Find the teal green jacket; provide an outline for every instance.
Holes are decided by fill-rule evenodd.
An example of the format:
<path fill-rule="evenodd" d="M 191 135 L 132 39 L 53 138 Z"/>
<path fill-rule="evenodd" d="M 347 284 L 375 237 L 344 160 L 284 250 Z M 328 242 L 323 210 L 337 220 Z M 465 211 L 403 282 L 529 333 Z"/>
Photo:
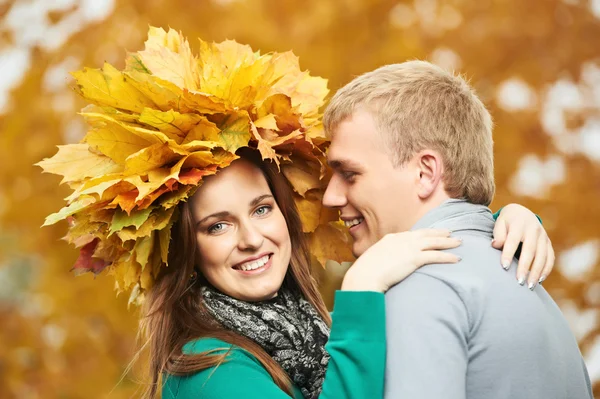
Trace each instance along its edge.
<path fill-rule="evenodd" d="M 361 292 L 337 291 L 335 294 L 331 333 L 325 348 L 331 357 L 327 369 L 320 398 L 337 399 L 342 398 L 383 398 L 385 356 L 386 352 L 385 315 L 384 295 L 376 292 Z M 248 352 L 218 339 L 204 338 L 189 342 L 184 348 L 184 353 L 195 354 L 217 349 L 224 349 L 219 353 L 225 353 L 231 347 L 225 363 L 184 377 L 167 375 L 162 390 L 163 399 L 284 399 L 290 397 L 277 386 L 271 377 L 255 357 Z M 293 399 L 304 399 L 300 391 L 295 385 L 293 389 Z"/>

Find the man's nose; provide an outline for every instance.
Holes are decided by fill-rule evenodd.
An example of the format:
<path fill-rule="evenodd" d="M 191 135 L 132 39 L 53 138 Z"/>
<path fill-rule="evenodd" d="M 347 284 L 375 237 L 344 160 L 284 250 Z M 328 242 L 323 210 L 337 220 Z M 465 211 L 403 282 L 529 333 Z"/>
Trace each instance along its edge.
<path fill-rule="evenodd" d="M 346 205 L 347 201 L 345 191 L 342 183 L 339 178 L 334 174 L 330 180 L 327 187 L 322 200 L 324 206 L 332 208 L 340 208 Z"/>

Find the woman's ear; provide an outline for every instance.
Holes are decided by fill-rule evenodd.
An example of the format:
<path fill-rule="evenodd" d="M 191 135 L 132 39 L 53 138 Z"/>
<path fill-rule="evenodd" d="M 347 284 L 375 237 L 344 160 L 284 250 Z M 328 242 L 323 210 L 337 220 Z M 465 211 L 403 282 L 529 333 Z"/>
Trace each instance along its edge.
<path fill-rule="evenodd" d="M 198 280 L 199 272 L 195 267 L 189 277 L 190 283 L 192 285 Z"/>

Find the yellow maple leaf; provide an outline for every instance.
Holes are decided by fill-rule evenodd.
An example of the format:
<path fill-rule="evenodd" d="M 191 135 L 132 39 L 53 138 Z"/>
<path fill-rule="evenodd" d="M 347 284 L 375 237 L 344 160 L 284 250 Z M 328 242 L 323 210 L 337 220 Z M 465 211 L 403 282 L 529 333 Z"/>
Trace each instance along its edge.
<path fill-rule="evenodd" d="M 256 55 L 249 46 L 245 46 L 229 40 L 221 43 L 208 43 L 200 40 L 199 65 L 201 71 L 199 90 L 204 92 L 226 100 L 230 99 L 232 95 L 232 82 L 238 69 L 254 62 Z"/>
<path fill-rule="evenodd" d="M 281 135 L 289 134 L 289 132 L 303 128 L 302 123 L 301 114 L 294 110 L 289 96 L 282 94 L 275 94 L 268 97 L 262 104 L 258 112 L 258 116 L 261 120 L 266 116 L 273 115 L 276 125 L 274 128 L 265 126 L 265 128 L 282 131 Z"/>
<path fill-rule="evenodd" d="M 140 227 L 131 226 L 121 229 L 116 233 L 122 241 L 135 240 L 141 237 L 146 237 L 156 230 L 160 230 L 167 226 L 173 222 L 172 218 L 175 212 L 175 208 L 164 209 L 159 207 L 152 210 L 150 215 L 143 223 Z"/>
<path fill-rule="evenodd" d="M 118 164 L 124 164 L 126 159 L 131 155 L 136 153 L 153 144 L 145 139 L 119 126 L 110 126 L 112 127 L 98 128 L 89 131 L 85 138 L 85 142 L 91 147 L 99 151 L 110 158 Z"/>
<path fill-rule="evenodd" d="M 354 257 L 351 250 L 351 237 L 344 227 L 336 223 L 330 223 L 326 225 L 319 225 L 315 231 L 309 235 L 309 243 L 311 250 L 311 254 L 317 258 L 321 265 L 325 265 L 328 260 L 332 260 L 339 263 L 353 261 Z"/>
<path fill-rule="evenodd" d="M 294 194 L 294 199 L 300 215 L 302 221 L 303 231 L 306 233 L 310 233 L 314 231 L 319 225 L 320 218 L 320 214 L 322 206 L 320 198 L 311 198 L 307 196 L 307 198 L 301 196 L 297 194 Z"/>
<path fill-rule="evenodd" d="M 321 164 L 316 160 L 312 160 L 301 158 L 292 163 L 282 165 L 282 171 L 296 192 L 302 196 L 309 190 L 315 189 L 321 187 L 322 183 L 320 179 L 320 174 Z"/>
<path fill-rule="evenodd" d="M 268 114 L 262 117 L 261 117 L 255 121 L 254 120 L 254 125 L 258 128 L 273 130 L 277 130 L 278 129 L 277 124 L 277 120 L 274 114 Z"/>
<path fill-rule="evenodd" d="M 191 141 L 191 140 L 187 138 L 189 132 L 199 124 L 208 122 L 206 118 L 200 115 L 191 113 L 183 114 L 173 110 L 170 110 L 166 112 L 159 110 L 149 108 L 145 108 L 140 115 L 139 122 L 153 127 L 159 130 L 170 138 L 174 140 L 179 144 Z"/>
<path fill-rule="evenodd" d="M 120 292 L 128 290 L 138 282 L 141 274 L 141 266 L 134 261 L 125 258 L 113 263 L 108 269 L 110 274 L 114 276 L 117 290 Z"/>
<path fill-rule="evenodd" d="M 109 64 L 105 64 L 103 69 L 95 69 L 85 68 L 82 71 L 72 72 L 72 75 L 75 79 L 77 85 L 76 88 L 81 95 L 87 99 L 97 104 L 140 113 L 146 107 L 153 107 L 153 101 L 132 86 L 128 84 L 122 73 Z"/>
<path fill-rule="evenodd" d="M 137 240 L 132 253 L 137 263 L 141 266 L 142 270 L 144 270 L 148 264 L 153 247 L 154 239 L 152 232 L 149 236 L 143 237 Z"/>
<path fill-rule="evenodd" d="M 174 110 L 180 112 L 185 112 L 180 110 L 179 106 L 183 93 L 183 89 L 170 82 L 150 74 L 150 71 L 144 72 L 137 70 L 129 70 L 123 74 L 126 82 L 132 87 L 147 97 L 152 99 L 155 108 L 164 111 Z"/>
<path fill-rule="evenodd" d="M 251 136 L 250 129 L 250 125 L 251 121 L 247 113 L 242 111 L 238 113 L 229 115 L 220 126 L 221 130 L 218 136 L 220 146 L 231 153 L 235 153 L 239 148 L 247 146 Z"/>
<path fill-rule="evenodd" d="M 72 215 L 86 208 L 90 205 L 96 202 L 96 199 L 92 196 L 86 195 L 80 197 L 76 200 L 71 203 L 67 206 L 63 207 L 59 212 L 52 214 L 47 217 L 43 226 L 51 225 Z"/>
<path fill-rule="evenodd" d="M 61 183 L 84 180 L 85 178 L 115 173 L 122 171 L 123 167 L 117 164 L 111 159 L 103 155 L 91 152 L 87 144 L 73 144 L 71 145 L 58 146 L 58 152 L 52 157 L 36 163 L 36 165 L 42 167 L 46 173 L 58 174 L 63 176 Z"/>
<path fill-rule="evenodd" d="M 141 150 L 136 153 L 129 156 L 125 162 L 125 169 L 124 173 L 128 175 L 139 174 L 143 174 L 176 160 L 180 158 L 166 142 L 161 144 L 154 144 Z"/>
<path fill-rule="evenodd" d="M 190 144 L 194 142 L 213 142 L 215 146 L 221 144 L 219 135 L 220 131 L 219 127 L 214 123 L 205 118 L 198 122 L 188 133 L 185 137 L 182 142 L 182 147 L 188 149 Z"/>
<path fill-rule="evenodd" d="M 193 55 L 186 39 L 179 33 L 171 29 L 167 33 L 164 29 L 151 27 L 148 34 L 148 39 L 145 43 L 145 50 L 139 52 L 138 55 L 144 66 L 154 75 L 162 79 L 170 82 L 180 87 L 185 87 L 191 90 L 197 90 L 199 81 L 199 71 L 197 59 Z"/>
<path fill-rule="evenodd" d="M 91 195 L 95 194 L 100 200 L 106 200 L 111 194 L 105 196 L 105 192 L 109 189 L 114 187 L 123 181 L 120 179 L 114 179 L 112 180 L 104 181 L 92 186 L 88 187 L 84 189 L 82 188 L 73 192 L 68 198 L 67 196 L 67 201 L 70 202 L 75 200 L 83 195 Z M 127 191 L 126 187 L 123 191 Z M 129 191 L 131 188 L 129 186 Z M 118 194 L 114 194 L 115 196 Z"/>

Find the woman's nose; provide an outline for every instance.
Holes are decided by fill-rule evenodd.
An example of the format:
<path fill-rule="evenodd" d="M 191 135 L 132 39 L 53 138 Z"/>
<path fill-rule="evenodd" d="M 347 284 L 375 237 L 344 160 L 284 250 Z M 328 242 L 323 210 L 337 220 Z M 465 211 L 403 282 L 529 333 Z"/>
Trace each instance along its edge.
<path fill-rule="evenodd" d="M 260 230 L 250 222 L 248 222 L 241 225 L 239 231 L 239 237 L 238 246 L 240 250 L 253 250 L 258 249 L 261 247 L 264 240 L 264 237 Z"/>

